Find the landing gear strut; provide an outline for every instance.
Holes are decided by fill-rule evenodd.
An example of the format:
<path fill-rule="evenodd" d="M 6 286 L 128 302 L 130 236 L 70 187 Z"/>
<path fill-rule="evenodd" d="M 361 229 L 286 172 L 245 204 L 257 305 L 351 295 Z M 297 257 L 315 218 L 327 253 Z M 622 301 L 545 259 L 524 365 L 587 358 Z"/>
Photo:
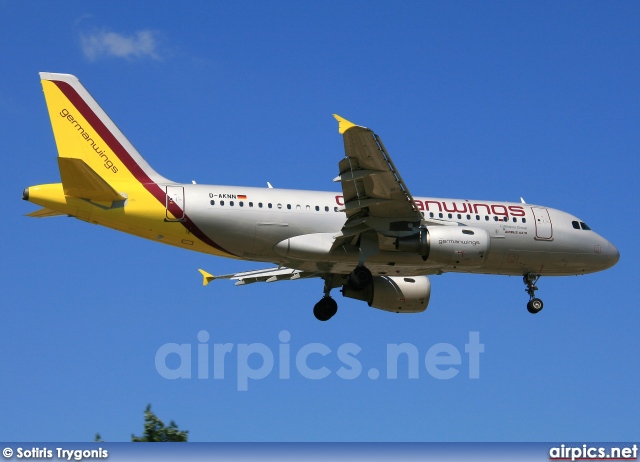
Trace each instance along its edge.
<path fill-rule="evenodd" d="M 527 309 L 530 313 L 535 314 L 542 310 L 544 305 L 541 299 L 535 297 L 535 291 L 539 289 L 535 285 L 541 276 L 533 273 L 528 273 L 522 278 L 526 286 L 525 290 L 529 296 L 530 300 L 527 304 Z"/>
<path fill-rule="evenodd" d="M 324 277 L 324 296 L 314 307 L 313 312 L 316 319 L 323 321 L 327 321 L 333 317 L 337 312 L 338 307 L 336 302 L 330 295 L 330 291 L 334 288 L 341 286 L 345 282 L 344 275 L 329 274 Z M 373 279 L 372 272 L 361 263 L 346 277 L 346 282 L 350 288 L 356 291 L 361 291 L 368 287 L 372 283 Z"/>
<path fill-rule="evenodd" d="M 330 296 L 330 292 L 333 287 L 332 275 L 328 275 L 324 280 L 324 296 L 314 307 L 313 312 L 315 317 L 320 321 L 327 321 L 333 317 L 337 313 L 338 306 L 335 300 Z"/>

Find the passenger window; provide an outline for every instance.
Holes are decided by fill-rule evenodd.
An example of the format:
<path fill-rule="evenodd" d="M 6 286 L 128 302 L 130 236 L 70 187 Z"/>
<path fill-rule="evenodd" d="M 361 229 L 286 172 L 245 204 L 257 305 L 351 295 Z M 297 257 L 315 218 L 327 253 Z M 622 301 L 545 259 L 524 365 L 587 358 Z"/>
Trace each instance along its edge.
<path fill-rule="evenodd" d="M 432 212 L 429 213 L 430 218 L 433 218 L 434 217 L 434 213 Z"/>
<path fill-rule="evenodd" d="M 287 204 L 287 209 L 290 210 L 291 210 L 291 204 Z"/>
<path fill-rule="evenodd" d="M 513 222 L 516 223 L 517 222 L 517 218 L 513 217 Z"/>
<path fill-rule="evenodd" d="M 496 216 L 494 216 L 494 221 L 498 222 L 496 221 L 498 221 L 498 217 Z"/>
<path fill-rule="evenodd" d="M 271 209 L 272 207 L 272 203 L 268 203 L 268 208 Z"/>
<path fill-rule="evenodd" d="M 315 206 L 315 210 L 318 211 L 320 210 L 319 206 Z"/>
<path fill-rule="evenodd" d="M 443 214 L 441 213 L 439 213 L 439 218 L 443 218 Z"/>
<path fill-rule="evenodd" d="M 297 205 L 296 206 L 296 210 L 301 210 L 301 206 L 299 204 Z"/>
<path fill-rule="evenodd" d="M 485 216 L 485 221 L 489 221 L 489 216 Z"/>
<path fill-rule="evenodd" d="M 241 200 L 239 203 L 240 208 L 241 207 L 245 206 L 244 205 L 244 204 Z"/>
<path fill-rule="evenodd" d="M 334 212 L 338 212 L 338 207 L 334 207 Z"/>
<path fill-rule="evenodd" d="M 457 217 L 459 219 L 463 218 L 462 217 L 461 214 L 458 214 Z"/>
<path fill-rule="evenodd" d="M 478 215 L 476 215 L 476 220 L 480 220 L 480 216 Z"/>
<path fill-rule="evenodd" d="M 278 209 L 282 209 L 282 204 L 278 203 L 277 206 Z"/>
<path fill-rule="evenodd" d="M 230 206 L 234 206 L 234 201 L 230 201 L 229 205 L 230 203 Z"/>
<path fill-rule="evenodd" d="M 310 206 L 308 205 L 306 205 L 306 211 L 310 211 Z"/>
<path fill-rule="evenodd" d="M 526 223 L 526 218 L 522 218 L 522 223 Z"/>
<path fill-rule="evenodd" d="M 467 221 L 468 220 L 472 219 L 471 218 L 471 217 L 468 213 L 466 216 Z"/>
<path fill-rule="evenodd" d="M 572 224 L 573 228 L 578 230 L 580 229 L 580 225 L 579 225 L 578 221 L 572 221 Z"/>
<path fill-rule="evenodd" d="M 449 220 L 450 219 L 452 218 L 452 214 L 450 212 L 448 215 Z"/>
<path fill-rule="evenodd" d="M 582 222 L 580 222 L 580 224 L 583 230 L 591 230 L 591 229 L 586 223 Z"/>
<path fill-rule="evenodd" d="M 327 206 L 325 206 L 325 211 L 328 212 L 329 212 L 329 207 Z"/>
<path fill-rule="evenodd" d="M 222 199 L 220 202 L 221 207 L 222 206 L 224 206 L 224 202 Z"/>
<path fill-rule="evenodd" d="M 210 203 L 211 205 L 215 205 L 215 200 L 211 200 Z"/>
<path fill-rule="evenodd" d="M 261 201 L 259 204 L 258 202 L 258 207 L 261 208 L 263 207 L 263 203 Z"/>
<path fill-rule="evenodd" d="M 249 207 L 253 207 L 253 202 L 249 202 Z"/>

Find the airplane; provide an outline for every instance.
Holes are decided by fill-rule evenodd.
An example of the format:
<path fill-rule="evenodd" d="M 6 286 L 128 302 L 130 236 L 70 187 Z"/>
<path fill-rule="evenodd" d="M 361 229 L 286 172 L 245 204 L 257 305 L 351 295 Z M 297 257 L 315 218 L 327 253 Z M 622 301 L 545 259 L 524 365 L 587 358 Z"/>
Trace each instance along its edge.
<path fill-rule="evenodd" d="M 535 294 L 540 276 L 581 275 L 609 269 L 620 260 L 616 247 L 589 227 L 583 220 L 561 210 L 526 203 L 423 197 L 413 197 L 378 135 L 335 114 L 346 155 L 338 163 L 338 176 L 333 180 L 341 186 L 342 192 L 311 191 L 253 187 L 177 183 L 160 175 L 146 162 L 74 75 L 42 72 L 40 77 L 57 147 L 61 182 L 28 187 L 23 192 L 23 199 L 43 207 L 27 215 L 33 217 L 68 216 L 169 245 L 212 255 L 275 264 L 267 269 L 215 276 L 200 268 L 204 286 L 215 279 L 233 279 L 237 285 L 309 278 L 323 279 L 323 296 L 312 311 L 318 320 L 327 321 L 337 313 L 337 303 L 329 293 L 339 287 L 344 297 L 365 301 L 369 306 L 390 312 L 413 313 L 426 311 L 432 287 L 428 276 L 449 272 L 522 276 L 528 298 L 527 311 L 538 314 L 544 304 Z"/>

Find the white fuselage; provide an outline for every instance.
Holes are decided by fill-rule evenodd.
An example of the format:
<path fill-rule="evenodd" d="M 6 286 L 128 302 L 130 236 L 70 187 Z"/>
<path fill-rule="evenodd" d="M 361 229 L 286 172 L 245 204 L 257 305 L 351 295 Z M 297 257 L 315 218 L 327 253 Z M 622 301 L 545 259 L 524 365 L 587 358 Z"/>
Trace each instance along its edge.
<path fill-rule="evenodd" d="M 562 211 L 532 204 L 416 197 L 415 201 L 426 220 L 484 229 L 489 234 L 489 249 L 482 266 L 470 268 L 425 261 L 418 255 L 393 249 L 382 250 L 367 260 L 367 267 L 375 274 L 417 275 L 453 271 L 492 274 L 519 275 L 530 273 L 549 275 L 579 275 L 602 270 L 614 265 L 619 257 L 617 249 L 597 233 L 581 227 L 579 219 Z M 358 252 L 333 252 L 313 258 L 297 258 L 284 255 L 275 246 L 282 241 L 299 236 L 314 235 L 327 239 L 339 232 L 346 220 L 341 193 L 331 192 L 185 184 L 184 189 L 183 206 L 186 214 L 217 244 L 239 258 L 257 261 L 268 261 L 306 271 L 329 270 L 336 273 L 348 274 L 358 262 Z"/>

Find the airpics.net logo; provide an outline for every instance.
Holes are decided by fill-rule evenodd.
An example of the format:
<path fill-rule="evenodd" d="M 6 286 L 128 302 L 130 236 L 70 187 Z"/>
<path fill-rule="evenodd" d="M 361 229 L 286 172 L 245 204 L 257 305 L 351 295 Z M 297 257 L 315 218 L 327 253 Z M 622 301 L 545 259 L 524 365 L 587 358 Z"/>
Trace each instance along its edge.
<path fill-rule="evenodd" d="M 208 331 L 202 330 L 196 334 L 197 343 L 166 343 L 159 347 L 155 355 L 155 368 L 160 376 L 169 380 L 196 378 L 200 380 L 236 380 L 237 391 L 248 391 L 250 383 L 272 377 L 282 380 L 288 380 L 296 376 L 311 380 L 322 380 L 333 376 L 346 380 L 362 379 L 364 372 L 370 380 L 382 379 L 395 380 L 399 378 L 418 379 L 425 376 L 440 380 L 449 380 L 466 371 L 469 379 L 480 379 L 480 355 L 486 350 L 480 339 L 479 332 L 473 331 L 469 332 L 467 341 L 461 349 L 450 343 L 436 343 L 427 348 L 410 343 L 389 343 L 384 350 L 385 357 L 374 366 L 365 368 L 362 349 L 357 343 L 344 343 L 332 348 L 322 343 L 308 343 L 292 349 L 291 333 L 285 329 L 279 332 L 277 346 L 272 347 L 262 343 L 210 343 L 211 337 Z M 366 363 L 375 363 L 368 354 Z M 235 375 L 229 372 L 235 369 Z"/>

